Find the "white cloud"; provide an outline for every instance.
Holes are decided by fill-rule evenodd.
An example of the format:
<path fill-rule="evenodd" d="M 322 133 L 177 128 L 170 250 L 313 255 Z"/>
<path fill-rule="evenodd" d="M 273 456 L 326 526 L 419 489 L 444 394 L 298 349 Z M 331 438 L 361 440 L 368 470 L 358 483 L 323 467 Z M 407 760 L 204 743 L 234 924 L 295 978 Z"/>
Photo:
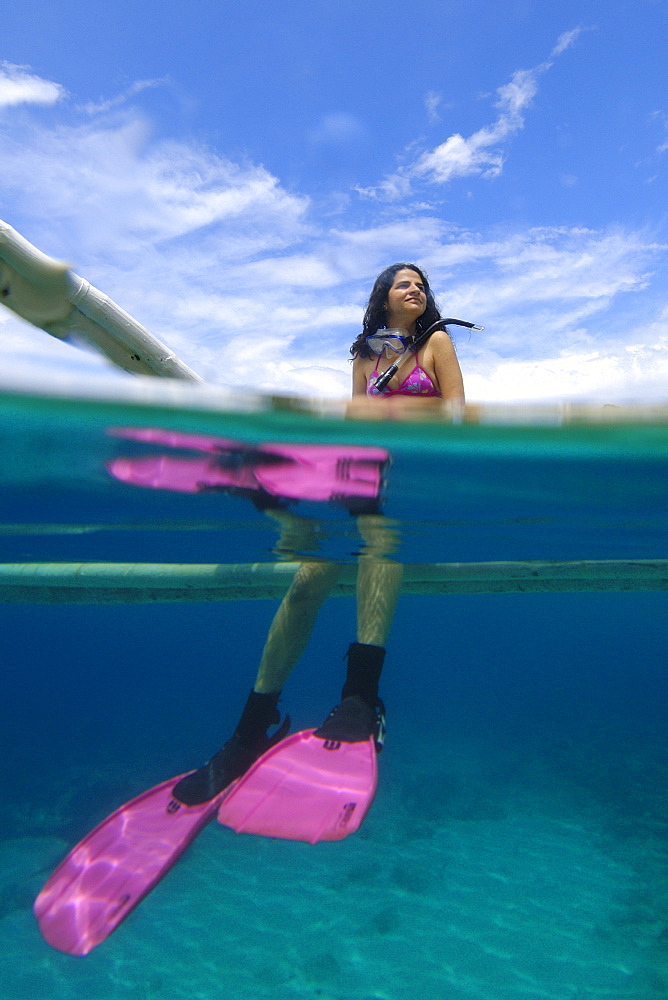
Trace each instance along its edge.
<path fill-rule="evenodd" d="M 315 257 L 309 254 L 297 253 L 284 257 L 270 257 L 260 261 L 247 262 L 233 272 L 237 281 L 242 282 L 245 287 L 287 287 L 297 290 L 304 288 L 316 289 L 330 287 L 339 283 L 340 275 L 332 261 Z"/>
<path fill-rule="evenodd" d="M 65 96 L 66 92 L 61 85 L 41 78 L 28 72 L 26 67 L 18 66 L 4 61 L 0 66 L 0 108 L 6 108 L 26 104 L 36 104 L 49 105 L 57 103 Z"/>
<path fill-rule="evenodd" d="M 517 70 L 507 83 L 497 88 L 495 106 L 500 111 L 495 121 L 482 127 L 467 138 L 456 132 L 432 150 L 422 154 L 375 186 L 357 189 L 362 196 L 389 201 L 396 201 L 409 196 L 414 180 L 435 184 L 445 184 L 457 178 L 476 176 L 491 179 L 501 174 L 505 160 L 504 146 L 511 137 L 524 128 L 524 113 L 531 105 L 537 93 L 539 77 L 553 66 L 553 60 L 573 44 L 583 29 L 578 28 L 561 35 L 551 53 L 550 59 L 531 69 Z"/>
<path fill-rule="evenodd" d="M 0 164 L 5 190 L 12 190 L 14 205 L 31 214 L 38 204 L 41 216 L 49 218 L 52 227 L 56 219 L 74 226 L 88 251 L 106 254 L 136 252 L 165 241 L 199 233 L 213 225 L 232 226 L 235 230 L 230 252 L 238 252 L 240 242 L 253 252 L 278 246 L 285 238 L 289 243 L 300 230 L 309 201 L 287 193 L 270 173 L 260 166 L 236 164 L 209 151 L 177 142 L 151 143 L 149 123 L 140 115 L 129 113 L 117 118 L 89 124 L 15 132 L 0 153 Z"/>
<path fill-rule="evenodd" d="M 585 30 L 592 30 L 579 27 L 563 33 L 559 37 L 550 55 L 551 59 L 555 58 L 574 45 L 581 33 Z"/>
<path fill-rule="evenodd" d="M 170 82 L 168 77 L 137 81 L 120 94 L 108 99 L 95 102 L 88 102 L 83 105 L 82 110 L 87 114 L 91 115 L 104 114 L 127 103 L 128 100 L 148 89 L 152 89 L 166 85 Z"/>
<path fill-rule="evenodd" d="M 457 177 L 463 177 L 477 174 L 487 178 L 498 176 L 502 169 L 504 160 L 500 145 L 524 126 L 523 112 L 530 106 L 537 91 L 537 74 L 542 71 L 542 67 L 537 70 L 520 70 L 514 73 L 510 81 L 498 89 L 495 105 L 500 113 L 495 122 L 478 130 L 467 139 L 456 133 L 429 153 L 423 154 L 410 168 L 409 172 L 414 177 L 424 177 L 436 183 L 445 183 Z"/>
<path fill-rule="evenodd" d="M 500 358 L 486 364 L 485 370 L 475 369 L 467 375 L 468 398 L 482 402 L 500 402 L 529 401 L 548 402 L 558 400 L 614 402 L 668 401 L 668 333 L 652 345 L 639 343 L 607 350 L 603 348 L 580 352 L 568 351 L 534 361 Z"/>
<path fill-rule="evenodd" d="M 659 312 L 659 319 L 648 329 L 638 321 L 646 309 L 649 316 L 657 312 L 656 293 L 651 292 L 651 269 L 665 259 L 667 248 L 635 233 L 616 228 L 603 232 L 546 228 L 513 234 L 501 241 L 463 234 L 442 245 L 424 261 L 444 312 L 484 324 L 485 333 L 468 335 L 453 329 L 470 399 L 485 401 L 552 400 L 560 398 L 624 400 L 668 397 L 668 317 Z"/>
<path fill-rule="evenodd" d="M 442 101 L 442 96 L 434 91 L 429 91 L 425 96 L 425 107 L 427 111 L 428 120 L 433 123 L 440 120 L 438 109 Z"/>
<path fill-rule="evenodd" d="M 395 173 L 387 177 L 377 185 L 368 186 L 364 187 L 356 185 L 355 190 L 364 198 L 368 198 L 376 200 L 383 200 L 391 202 L 397 202 L 408 197 L 411 193 L 411 184 L 408 176 L 400 173 Z"/>
<path fill-rule="evenodd" d="M 406 197 L 410 193 L 412 180 L 423 179 L 431 183 L 444 184 L 456 178 L 479 175 L 485 178 L 493 178 L 501 173 L 505 161 L 501 145 L 524 126 L 523 112 L 531 103 L 537 91 L 537 75 L 543 67 L 536 70 L 521 70 L 516 72 L 508 83 L 498 89 L 495 105 L 500 112 L 495 122 L 480 129 L 467 138 L 456 132 L 433 150 L 422 154 L 412 163 L 387 178 L 376 187 L 360 189 L 360 193 L 367 196 L 395 200 Z"/>
<path fill-rule="evenodd" d="M 656 110 L 648 115 L 647 121 L 653 131 L 657 125 L 664 134 L 668 131 L 668 116 L 663 110 Z M 656 153 L 661 154 L 668 150 L 668 140 L 660 143 L 656 148 Z M 646 183 L 650 183 L 656 179 L 656 177 L 651 177 L 646 180 Z"/>
<path fill-rule="evenodd" d="M 354 142 L 358 142 L 366 134 L 364 126 L 356 117 L 344 112 L 336 112 L 324 116 L 320 119 L 316 127 L 309 135 L 310 140 L 316 144 L 329 145 L 347 145 Z"/>

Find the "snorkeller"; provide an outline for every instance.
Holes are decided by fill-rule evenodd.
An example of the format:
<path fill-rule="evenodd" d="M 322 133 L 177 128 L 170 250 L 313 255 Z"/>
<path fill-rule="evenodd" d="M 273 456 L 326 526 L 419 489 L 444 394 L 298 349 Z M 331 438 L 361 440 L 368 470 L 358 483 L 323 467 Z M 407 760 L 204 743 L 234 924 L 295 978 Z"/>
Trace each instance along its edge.
<path fill-rule="evenodd" d="M 109 935 L 173 866 L 202 828 L 215 817 L 234 830 L 311 842 L 342 839 L 359 828 L 377 788 L 377 755 L 384 742 L 385 710 L 379 692 L 389 634 L 401 586 L 402 564 L 392 558 L 397 540 L 381 509 L 387 455 L 381 449 L 359 445 L 353 455 L 333 446 L 282 443 L 240 450 L 233 442 L 194 437 L 179 440 L 172 431 L 143 430 L 126 436 L 145 441 L 189 448 L 200 455 L 149 457 L 148 465 L 125 461 L 109 470 L 120 479 L 137 485 L 199 492 L 201 488 L 242 492 L 252 500 L 261 492 L 265 512 L 283 528 L 296 520 L 282 501 L 313 497 L 314 488 L 325 493 L 319 499 L 346 501 L 364 544 L 358 558 L 356 585 L 357 619 L 345 657 L 345 678 L 338 702 L 319 727 L 287 736 L 289 721 L 278 708 L 283 686 L 306 647 L 319 609 L 339 578 L 340 564 L 328 560 L 302 561 L 271 623 L 255 680 L 236 725 L 221 748 L 199 768 L 163 782 L 120 807 L 86 836 L 53 873 L 34 904 L 41 931 L 48 943 L 69 954 L 85 955 Z M 416 265 L 398 264 L 386 269 L 377 279 L 366 311 L 363 331 L 353 345 L 353 400 L 365 403 L 364 417 L 377 421 L 388 408 L 415 412 L 464 403 L 463 381 L 454 348 L 424 273 Z M 294 560 L 297 547 L 283 544 L 283 533 L 276 553 Z M 403 380 L 398 367 L 409 356 L 416 362 Z M 325 664 L 331 652 L 323 649 L 317 660 Z M 381 361 L 395 361 L 386 371 L 378 372 Z"/>
<path fill-rule="evenodd" d="M 464 404 L 464 389 L 462 376 L 453 343 L 445 327 L 449 323 L 463 325 L 474 330 L 476 325 L 463 321 L 443 318 L 438 310 L 426 273 L 415 264 L 399 263 L 386 268 L 376 279 L 364 316 L 362 330 L 351 346 L 353 361 L 353 400 L 348 410 L 350 416 L 373 418 L 379 412 L 365 406 L 358 397 L 370 397 L 382 404 L 390 397 L 407 397 L 393 401 L 394 409 L 413 411 L 419 396 L 421 409 L 426 405 L 440 408 L 442 401 L 456 408 Z M 398 374 L 410 357 L 414 362 L 413 368 L 402 379 Z"/>

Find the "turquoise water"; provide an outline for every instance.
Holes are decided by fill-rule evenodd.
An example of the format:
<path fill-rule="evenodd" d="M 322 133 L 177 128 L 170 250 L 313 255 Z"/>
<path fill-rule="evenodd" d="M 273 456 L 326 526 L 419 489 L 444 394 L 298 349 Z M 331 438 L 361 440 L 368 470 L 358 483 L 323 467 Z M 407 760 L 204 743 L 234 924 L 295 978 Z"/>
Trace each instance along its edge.
<path fill-rule="evenodd" d="M 427 594 L 401 596 L 382 681 L 389 730 L 376 799 L 359 833 L 339 843 L 308 845 L 241 836 L 212 824 L 177 866 L 107 941 L 84 960 L 55 953 L 40 937 L 30 907 L 46 877 L 76 841 L 116 806 L 157 782 L 198 764 L 228 738 L 253 679 L 277 599 L 153 603 L 41 603 L 5 589 L 0 631 L 3 690 L 2 750 L 4 791 L 0 808 L 0 977 L 12 999 L 117 998 L 389 1000 L 426 995 L 434 1000 L 613 997 L 651 1000 L 668 995 L 668 779 L 665 591 Z M 254 445 L 269 441 L 346 443 L 385 447 L 392 455 L 384 511 L 404 564 L 668 559 L 668 427 L 657 421 L 599 423 L 523 420 L 454 426 L 358 425 L 280 407 L 245 413 L 8 395 L 0 397 L 1 563 L 275 563 L 276 525 L 243 497 L 214 493 L 187 495 L 118 483 L 106 470 L 113 458 L 155 454 L 159 448 L 110 436 L 109 427 L 157 426 L 232 438 Z M 297 729 L 319 723 L 339 697 L 345 649 L 354 638 L 355 600 L 332 596 L 321 612 L 306 653 L 285 689 L 282 703 Z M 354 517 L 335 505 L 303 501 L 294 508 L 314 529 L 299 552 L 354 565 L 361 545 Z"/>

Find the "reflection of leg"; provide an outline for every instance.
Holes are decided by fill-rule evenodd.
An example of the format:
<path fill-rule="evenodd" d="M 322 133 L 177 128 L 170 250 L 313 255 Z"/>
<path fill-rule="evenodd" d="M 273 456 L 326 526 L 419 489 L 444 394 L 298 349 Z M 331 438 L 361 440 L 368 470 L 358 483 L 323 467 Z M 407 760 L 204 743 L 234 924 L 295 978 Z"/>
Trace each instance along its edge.
<path fill-rule="evenodd" d="M 338 577 L 340 569 L 335 562 L 302 563 L 275 616 L 269 631 L 255 683 L 255 691 L 265 693 L 280 691 L 304 650 L 307 644 L 319 610 Z"/>
<path fill-rule="evenodd" d="M 278 539 L 272 550 L 280 561 L 299 561 L 307 553 L 312 556 L 319 550 L 322 538 L 322 531 L 320 522 L 316 519 L 301 516 L 288 509 L 282 508 L 268 508 L 265 513 L 270 519 L 274 521 L 278 529 Z"/>

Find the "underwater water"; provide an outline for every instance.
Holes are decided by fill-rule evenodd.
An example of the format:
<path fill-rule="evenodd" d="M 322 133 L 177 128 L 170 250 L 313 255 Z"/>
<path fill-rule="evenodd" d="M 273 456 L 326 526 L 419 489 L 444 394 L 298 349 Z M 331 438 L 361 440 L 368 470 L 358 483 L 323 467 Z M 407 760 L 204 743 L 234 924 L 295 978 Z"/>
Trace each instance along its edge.
<path fill-rule="evenodd" d="M 48 599 L 0 585 L 3 792 L 0 801 L 0 981 L 11 1000 L 212 1000 L 229 996 L 239 1000 L 396 1000 L 421 996 L 436 1000 L 497 1000 L 601 998 L 652 1000 L 668 996 L 668 777 L 665 589 L 402 594 L 393 626 L 381 686 L 389 721 L 377 796 L 358 834 L 336 843 L 307 844 L 240 835 L 213 823 L 114 934 L 84 959 L 60 954 L 42 940 L 30 907 L 43 882 L 76 842 L 118 805 L 158 782 L 200 764 L 230 735 L 250 688 L 278 599 L 78 603 L 55 586 Z M 487 424 L 451 426 L 358 425 L 286 410 L 242 414 L 0 394 L 0 541 L 3 564 L 139 563 L 204 564 L 276 563 L 277 524 L 241 493 L 143 488 L 110 474 L 111 463 L 156 457 L 192 459 L 194 452 L 112 434 L 114 428 L 158 427 L 234 440 L 254 449 L 268 442 L 339 444 L 387 449 L 391 456 L 383 507 L 388 545 L 404 564 L 668 559 L 668 426 L 652 422 Z M 281 704 L 297 729 L 317 725 L 339 698 L 348 644 L 356 638 L 353 595 L 328 599 L 304 655 L 285 688 Z M 307 499 L 292 508 L 303 520 L 295 557 L 328 558 L 353 567 L 365 545 L 346 507 Z"/>

